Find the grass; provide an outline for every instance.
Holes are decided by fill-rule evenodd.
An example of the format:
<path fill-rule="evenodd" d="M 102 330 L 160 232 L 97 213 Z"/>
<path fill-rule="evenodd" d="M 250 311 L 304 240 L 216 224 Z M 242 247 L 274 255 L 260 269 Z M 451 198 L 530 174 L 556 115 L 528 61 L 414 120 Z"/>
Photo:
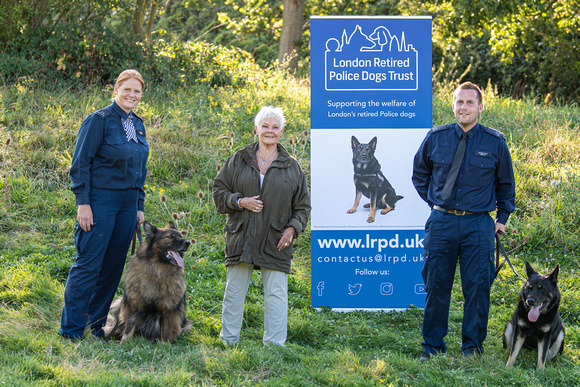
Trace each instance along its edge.
<path fill-rule="evenodd" d="M 422 311 L 416 308 L 393 313 L 314 311 L 310 306 L 310 241 L 307 233 L 298 239 L 289 284 L 289 335 L 287 348 L 265 348 L 260 344 L 263 330 L 263 300 L 260 275 L 253 276 L 248 293 L 241 341 L 235 348 L 225 348 L 219 340 L 221 304 L 225 282 L 223 231 L 225 219 L 214 211 L 210 187 L 220 165 L 237 149 L 256 140 L 251 128 L 256 109 L 265 104 L 282 105 L 289 120 L 282 141 L 309 174 L 310 154 L 309 131 L 309 82 L 295 81 L 278 72 L 264 71 L 245 87 L 170 89 L 149 85 L 137 112 L 145 121 L 151 148 L 147 185 L 146 220 L 164 226 L 170 218 L 195 241 L 186 257 L 188 316 L 193 322 L 192 331 L 178 338 L 174 344 L 150 343 L 138 337 L 124 344 L 100 342 L 89 337 L 77 345 L 60 340 L 56 334 L 62 306 L 64 282 L 74 258 L 73 232 L 76 210 L 67 173 L 78 127 L 86 115 L 110 103 L 111 87 L 96 86 L 66 89 L 42 87 L 30 79 L 0 88 L 0 383 L 13 386 L 28 385 L 180 386 L 191 385 L 374 385 L 452 386 L 511 385 L 519 386 L 572 385 L 580 384 L 580 220 L 579 154 L 580 109 L 576 106 L 546 106 L 531 100 L 514 101 L 497 96 L 489 86 L 482 122 L 505 133 L 512 152 L 517 182 L 517 208 L 507 227 L 512 243 L 510 255 L 521 274 L 526 259 L 543 273 L 561 263 L 560 287 L 563 295 L 561 314 L 567 328 L 565 351 L 542 371 L 536 370 L 536 352 L 523 350 L 514 369 L 505 368 L 508 354 L 501 346 L 501 333 L 515 306 L 521 282 L 506 268 L 493 286 L 488 336 L 483 357 L 465 358 L 459 353 L 463 300 L 457 276 L 452 299 L 447 353 L 422 366 L 415 361 L 420 352 Z M 453 121 L 447 84 L 434 92 L 434 126 Z"/>

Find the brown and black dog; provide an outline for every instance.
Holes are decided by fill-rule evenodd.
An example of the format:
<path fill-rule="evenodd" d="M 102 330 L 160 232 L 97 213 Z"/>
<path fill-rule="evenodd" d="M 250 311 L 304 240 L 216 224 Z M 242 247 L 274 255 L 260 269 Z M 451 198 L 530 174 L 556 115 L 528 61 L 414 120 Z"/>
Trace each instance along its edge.
<path fill-rule="evenodd" d="M 146 243 L 140 246 L 136 253 L 130 257 L 124 276 L 125 293 L 122 299 L 118 299 L 112 304 L 104 331 L 108 339 L 112 337 L 120 338 L 124 341 L 136 334 L 141 335 L 152 341 L 159 340 L 167 342 L 173 342 L 175 337 L 191 328 L 191 322 L 186 317 L 186 289 L 183 254 L 190 247 L 190 241 L 184 239 L 173 223 L 169 222 L 168 226 L 164 228 L 158 228 L 147 222 L 142 225 L 146 235 Z"/>
<path fill-rule="evenodd" d="M 374 137 L 368 144 L 360 143 L 355 136 L 352 136 L 351 143 L 353 153 L 354 181 L 356 192 L 355 201 L 353 207 L 346 212 L 352 214 L 357 210 L 362 194 L 366 197 L 370 198 L 370 203 L 364 205 L 365 209 L 370 207 L 370 213 L 367 219 L 368 224 L 374 222 L 376 208 L 382 209 L 381 214 L 386 214 L 395 208 L 395 203 L 403 198 L 403 196 L 397 195 L 394 189 L 382 173 L 380 164 L 374 155 L 376 149 L 377 137 Z"/>

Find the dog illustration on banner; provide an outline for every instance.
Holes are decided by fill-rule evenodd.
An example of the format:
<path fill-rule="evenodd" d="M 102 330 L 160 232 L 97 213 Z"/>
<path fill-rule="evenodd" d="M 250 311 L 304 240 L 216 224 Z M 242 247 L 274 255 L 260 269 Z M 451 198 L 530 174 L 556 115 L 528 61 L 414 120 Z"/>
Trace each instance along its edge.
<path fill-rule="evenodd" d="M 395 203 L 403 198 L 403 196 L 397 195 L 394 189 L 381 171 L 381 167 L 375 155 L 377 140 L 376 136 L 368 143 L 360 143 L 356 137 L 352 135 L 351 142 L 353 155 L 354 177 L 354 181 L 356 192 L 354 204 L 347 212 L 349 214 L 356 212 L 362 196 L 370 198 L 370 203 L 365 204 L 363 208 L 370 208 L 370 213 L 367 219 L 368 224 L 375 221 L 375 213 L 377 208 L 381 209 L 381 214 L 386 214 L 395 209 Z"/>

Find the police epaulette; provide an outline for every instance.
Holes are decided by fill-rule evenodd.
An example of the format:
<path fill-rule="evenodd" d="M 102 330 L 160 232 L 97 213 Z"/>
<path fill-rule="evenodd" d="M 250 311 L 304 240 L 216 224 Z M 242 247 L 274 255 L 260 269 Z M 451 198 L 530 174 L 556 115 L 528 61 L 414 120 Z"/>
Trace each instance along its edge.
<path fill-rule="evenodd" d="M 484 125 L 484 128 L 485 132 L 489 133 L 499 138 L 503 138 L 503 134 L 499 131 L 493 128 L 485 127 Z"/>
<path fill-rule="evenodd" d="M 137 118 L 143 122 L 142 118 L 138 116 L 138 115 L 133 112 L 131 112 L 133 116 Z"/>
<path fill-rule="evenodd" d="M 431 129 L 432 132 L 436 132 L 441 130 L 449 128 L 450 124 L 446 124 L 448 125 L 443 125 L 435 127 Z"/>
<path fill-rule="evenodd" d="M 109 115 L 111 114 L 111 113 L 110 109 L 106 108 L 104 108 L 94 113 L 104 119 L 105 118 Z"/>

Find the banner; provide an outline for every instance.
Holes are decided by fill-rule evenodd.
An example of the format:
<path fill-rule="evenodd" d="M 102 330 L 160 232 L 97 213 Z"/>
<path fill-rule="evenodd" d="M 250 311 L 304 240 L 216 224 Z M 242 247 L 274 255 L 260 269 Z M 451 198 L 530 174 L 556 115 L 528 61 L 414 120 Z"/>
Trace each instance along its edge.
<path fill-rule="evenodd" d="M 432 124 L 431 17 L 344 17 L 338 16 L 320 17 L 312 16 L 311 21 L 311 187 L 312 205 L 311 228 L 311 294 L 313 308 L 330 307 L 337 310 L 366 309 L 400 309 L 424 305 L 425 291 L 420 272 L 423 259 L 424 225 L 430 209 L 419 197 L 411 182 L 413 156 Z"/>

